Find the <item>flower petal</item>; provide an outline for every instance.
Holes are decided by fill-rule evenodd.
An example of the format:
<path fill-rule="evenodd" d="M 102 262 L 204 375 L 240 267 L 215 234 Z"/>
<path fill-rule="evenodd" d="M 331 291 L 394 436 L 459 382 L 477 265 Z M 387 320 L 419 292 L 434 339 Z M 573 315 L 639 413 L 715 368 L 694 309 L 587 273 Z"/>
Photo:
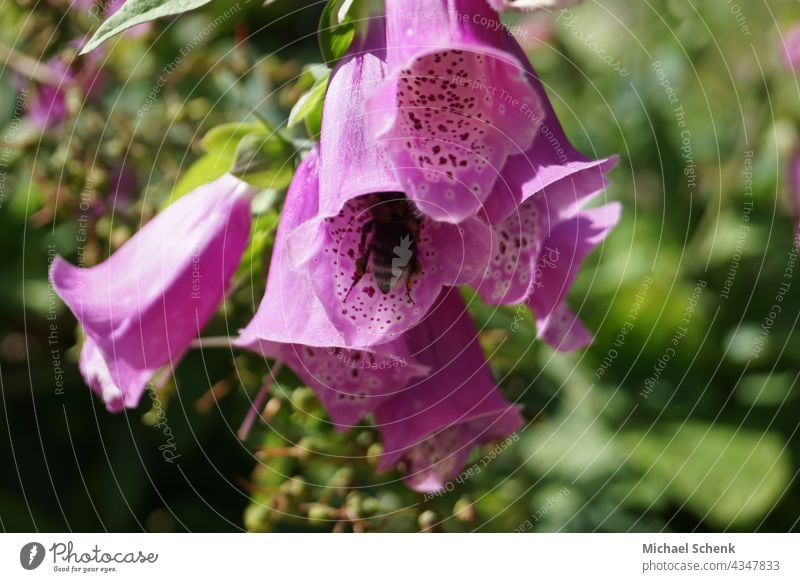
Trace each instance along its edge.
<path fill-rule="evenodd" d="M 477 418 L 442 430 L 406 450 L 404 458 L 408 466 L 405 482 L 413 490 L 424 493 L 431 493 L 444 489 L 448 482 L 456 478 L 466 462 L 473 447 L 504 438 L 518 430 L 522 424 L 518 410 L 513 406 L 500 413 Z"/>
<path fill-rule="evenodd" d="M 367 96 L 376 91 L 386 78 L 383 20 L 375 17 L 370 23 L 366 38 L 355 40 L 348 53 L 337 65 L 331 75 L 324 103 L 320 146 L 321 150 L 320 161 L 319 212 L 325 216 L 335 216 L 350 199 L 369 194 L 402 191 L 402 186 L 395 176 L 392 164 L 384 149 L 376 146 L 368 132 L 370 114 L 366 109 Z"/>
<path fill-rule="evenodd" d="M 133 369 L 121 359 L 110 362 L 114 369 L 114 374 L 109 368 L 109 363 L 92 338 L 86 336 L 81 352 L 79 363 L 81 373 L 88 385 L 97 395 L 101 397 L 110 412 L 119 412 L 126 408 L 132 408 L 137 405 L 149 379 L 155 373 L 155 369 Z"/>
<path fill-rule="evenodd" d="M 594 338 L 592 334 L 580 321 L 568 306 L 562 301 L 552 312 L 545 316 L 537 319 L 537 334 L 543 340 L 559 351 L 569 352 L 581 349 L 591 344 Z"/>
<path fill-rule="evenodd" d="M 392 343 L 378 346 L 371 350 L 363 350 L 336 348 L 315 348 L 297 345 L 282 345 L 280 352 L 271 352 L 289 365 L 303 382 L 314 390 L 330 416 L 337 429 L 344 430 L 351 428 L 416 379 L 427 375 L 428 368 L 418 363 L 405 351 L 403 343 Z"/>
<path fill-rule="evenodd" d="M 549 204 L 561 211 L 560 217 L 572 216 L 591 197 L 605 188 L 607 184 L 606 174 L 615 167 L 618 160 L 616 155 L 594 161 L 576 150 L 569 141 L 557 117 L 541 81 L 519 45 L 513 38 L 508 37 L 509 51 L 516 55 L 524 64 L 527 81 L 536 92 L 543 112 L 543 117 L 532 145 L 523 153 L 509 157 L 501 176 L 487 200 L 485 207 L 491 223 L 495 224 L 506 218 L 528 199 L 537 196 L 546 198 Z"/>
<path fill-rule="evenodd" d="M 459 222 L 476 214 L 489 194 L 508 156 L 525 151 L 532 142 L 542 115 L 538 97 L 526 81 L 521 62 L 506 50 L 505 34 L 497 17 L 486 4 L 462 0 L 417 0 L 409 1 L 387 0 L 387 55 L 391 77 L 370 101 L 371 118 L 377 139 L 388 151 L 404 190 L 424 213 L 439 221 Z"/>
<path fill-rule="evenodd" d="M 522 303 L 531 295 L 533 286 L 535 266 L 549 233 L 550 223 L 539 198 L 525 202 L 516 212 L 494 227 L 497 242 L 494 256 L 488 265 L 482 278 L 475 282 L 474 286 L 484 301 L 493 305 Z"/>
<path fill-rule="evenodd" d="M 88 339 L 82 359 L 82 370 L 87 381 L 96 391 L 111 394 L 113 385 L 123 394 L 107 399 L 109 409 L 135 405 L 145 388 L 146 378 L 165 364 L 177 361 L 218 307 L 248 241 L 250 225 L 250 200 L 254 189 L 231 176 L 227 175 L 186 195 L 148 223 L 106 261 L 89 269 L 75 267 L 57 257 L 49 273 L 55 290 L 78 319 Z"/>
<path fill-rule="evenodd" d="M 536 317 L 540 336 L 558 349 L 569 350 L 570 346 L 577 345 L 586 340 L 588 333 L 576 327 L 571 323 L 574 318 L 571 313 L 563 307 L 562 303 L 573 283 L 586 256 L 606 237 L 619 221 L 622 207 L 616 202 L 601 207 L 581 212 L 575 217 L 556 226 L 545 243 L 543 252 L 540 256 L 535 271 L 534 290 L 528 302 Z M 547 330 L 554 325 L 558 325 L 556 329 Z"/>
<path fill-rule="evenodd" d="M 403 339 L 418 361 L 430 367 L 432 373 L 379 407 L 375 414 L 384 441 L 384 452 L 379 465 L 385 470 L 404 460 L 409 462 L 413 472 L 409 477 L 409 486 L 419 490 L 433 490 L 459 470 L 472 446 L 509 434 L 520 427 L 521 421 L 517 408 L 506 403 L 497 389 L 478 341 L 475 329 L 457 289 L 452 288 L 443 292 L 436 305 L 421 324 L 407 332 Z"/>
<path fill-rule="evenodd" d="M 358 41 L 333 71 L 324 106 L 319 165 L 319 205 L 317 214 L 300 223 L 285 238 L 288 256 L 293 270 L 304 273 L 328 317 L 344 339 L 344 343 L 328 343 L 324 346 L 364 347 L 386 343 L 414 325 L 426 314 L 443 287 L 472 281 L 480 274 L 491 253 L 492 234 L 481 219 L 472 217 L 458 225 L 436 223 L 420 212 L 406 196 L 384 149 L 369 137 L 364 105 L 367 93 L 385 79 L 385 64 L 382 60 L 383 20 L 374 19 L 365 38 Z"/>
<path fill-rule="evenodd" d="M 287 240 L 289 234 L 317 213 L 319 197 L 319 151 L 315 148 L 303 159 L 296 172 L 288 191 L 274 245 L 265 294 L 253 319 L 240 334 L 236 344 L 242 347 L 256 346 L 262 341 L 290 344 L 301 344 L 316 347 L 345 346 L 344 338 L 332 323 L 323 305 L 317 297 L 308 272 L 292 269 Z"/>
<path fill-rule="evenodd" d="M 348 346 L 369 346 L 383 343 L 397 337 L 419 322 L 433 304 L 443 287 L 466 283 L 476 278 L 489 258 L 492 247 L 492 233 L 480 219 L 472 218 L 459 225 L 436 223 L 426 217 L 415 215 L 404 198 L 367 196 L 349 201 L 337 215 L 323 220 L 315 232 L 303 228 L 294 232 L 288 243 L 290 255 L 294 247 L 299 255 L 303 249 L 311 249 L 307 263 L 297 267 L 306 268 L 314 289 L 334 324 L 342 333 Z M 404 220 L 396 219 L 390 224 L 382 224 L 374 217 L 384 212 L 390 212 L 409 213 Z"/>
<path fill-rule="evenodd" d="M 295 229 L 317 213 L 319 194 L 319 152 L 315 148 L 302 161 L 291 184 L 276 237 L 265 295 L 254 318 L 233 344 L 285 362 L 310 387 L 314 389 L 338 428 L 346 428 L 355 424 L 412 379 L 425 374 L 426 368 L 417 363 L 402 344 L 389 343 L 370 350 L 348 349 L 344 337 L 331 320 L 313 288 L 313 282 L 307 271 L 292 269 L 286 239 Z"/>

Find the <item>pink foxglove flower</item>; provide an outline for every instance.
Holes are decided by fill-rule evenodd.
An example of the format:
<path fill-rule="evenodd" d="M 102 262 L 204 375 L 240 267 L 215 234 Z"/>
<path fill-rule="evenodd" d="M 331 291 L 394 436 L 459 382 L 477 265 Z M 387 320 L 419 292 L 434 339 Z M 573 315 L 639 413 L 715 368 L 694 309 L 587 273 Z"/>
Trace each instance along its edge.
<path fill-rule="evenodd" d="M 336 328 L 313 288 L 312 275 L 291 268 L 286 238 L 296 227 L 317 215 L 319 196 L 319 152 L 315 148 L 302 161 L 290 186 L 275 241 L 265 295 L 253 319 L 236 340 L 236 345 L 285 362 L 310 387 L 315 391 L 338 428 L 346 428 L 354 425 L 413 379 L 425 374 L 426 368 L 415 361 L 402 342 L 391 342 L 368 349 L 360 349 L 346 342 L 344 335 Z"/>
<path fill-rule="evenodd" d="M 251 221 L 250 204 L 254 189 L 229 174 L 193 191 L 177 201 L 148 223 L 104 262 L 92 268 L 74 267 L 59 257 L 54 261 L 50 275 L 54 288 L 79 321 L 85 336 L 79 367 L 86 382 L 104 401 L 108 410 L 113 412 L 136 406 L 149 381 L 158 369 L 177 362 L 219 306 L 248 241 Z"/>
<path fill-rule="evenodd" d="M 319 301 L 348 346 L 364 347 L 388 342 L 412 327 L 426 314 L 443 287 L 465 284 L 478 285 L 484 299 L 494 304 L 517 304 L 533 299 L 533 286 L 545 283 L 534 279 L 541 250 L 556 222 L 570 217 L 584 225 L 575 215 L 588 198 L 606 187 L 606 173 L 617 163 L 615 158 L 592 160 L 576 151 L 568 140 L 532 67 L 525 61 L 525 83 L 536 95 L 542 114 L 535 139 L 527 150 L 507 158 L 502 175 L 487 197 L 483 212 L 456 225 L 432 220 L 416 210 L 418 203 L 410 201 L 397 177 L 397 168 L 383 146 L 385 141 L 373 142 L 368 134 L 369 119 L 379 114 L 364 107 L 366 96 L 385 82 L 380 21 L 375 20 L 363 45 L 356 44 L 334 72 L 326 98 L 321 143 L 319 202 L 317 213 L 286 238 L 293 268 L 306 270 Z M 544 332 L 557 306 L 538 307 L 542 335 L 551 338 L 559 334 Z M 574 337 L 560 346 L 578 346 L 585 342 L 585 333 Z M 521 62 L 526 57 L 518 45 L 509 43 L 508 48 Z M 542 208 L 555 213 L 547 224 L 539 224 Z M 560 264 L 577 268 L 584 256 L 575 256 L 576 261 Z M 496 225 L 495 232 L 488 230 L 487 223 Z"/>
<path fill-rule="evenodd" d="M 507 35 L 496 14 L 484 0 L 386 0 L 386 31 L 389 78 L 370 100 L 373 128 L 377 139 L 388 151 L 402 188 L 424 213 L 439 221 L 459 222 L 478 213 L 509 156 L 526 151 L 532 145 L 541 117 L 540 103 L 534 89 L 527 83 L 522 61 L 508 51 Z"/>
<path fill-rule="evenodd" d="M 537 137 L 529 150 L 508 159 L 501 178 L 485 203 L 485 210 L 495 230 L 496 252 L 484 275 L 476 285 L 483 300 L 494 305 L 528 303 L 536 316 L 539 336 L 561 350 L 568 351 L 581 348 L 591 342 L 592 337 L 563 302 L 586 255 L 606 237 L 619 220 L 620 208 L 616 203 L 590 210 L 580 210 L 593 198 L 602 192 L 607 184 L 606 174 L 617 164 L 617 157 L 593 160 L 578 152 L 569 141 L 532 66 L 526 62 L 527 78 L 539 95 L 544 114 Z M 512 49 L 521 58 L 524 52 L 516 46 Z"/>
<path fill-rule="evenodd" d="M 491 231 L 484 220 L 471 216 L 457 225 L 447 222 L 438 222 L 419 212 L 406 193 L 385 150 L 369 137 L 365 100 L 385 79 L 381 21 L 375 20 L 363 45 L 357 42 L 333 72 L 324 105 L 319 166 L 319 202 L 316 214 L 286 237 L 292 267 L 305 272 L 322 306 L 348 346 L 363 347 L 386 343 L 414 325 L 427 313 L 443 287 L 468 283 L 481 274 L 492 253 Z"/>
<path fill-rule="evenodd" d="M 519 44 L 509 38 L 509 50 L 524 62 L 527 81 L 537 94 L 542 107 L 542 118 L 534 142 L 525 152 L 510 157 L 486 202 L 485 209 L 490 222 L 494 224 L 506 218 L 515 211 L 527 200 L 534 196 L 545 198 L 553 196 L 571 198 L 577 202 L 607 187 L 606 175 L 618 162 L 616 156 L 594 160 L 577 151 L 567 137 L 539 78 Z"/>
<path fill-rule="evenodd" d="M 536 318 L 538 336 L 561 351 L 570 351 L 584 347 L 592 341 L 592 337 L 566 305 L 564 300 L 572 285 L 586 256 L 609 234 L 619 221 L 621 208 L 618 202 L 587 210 L 582 209 L 599 191 L 560 189 L 556 188 L 553 195 L 542 194 L 529 198 L 511 215 L 494 227 L 498 242 L 497 251 L 483 276 L 476 286 L 483 300 L 494 305 L 527 303 L 532 309 Z"/>
<path fill-rule="evenodd" d="M 432 309 L 416 326 L 390 342 L 362 348 L 348 344 L 315 294 L 310 274 L 291 268 L 285 241 L 288 233 L 317 213 L 320 160 L 316 148 L 302 161 L 289 190 L 275 242 L 266 292 L 255 316 L 234 344 L 286 363 L 317 394 L 337 428 L 349 428 L 371 413 L 376 416 L 387 447 L 380 466 L 388 470 L 402 461 L 409 467 L 408 486 L 420 491 L 435 491 L 455 475 L 474 446 L 507 436 L 522 425 L 518 410 L 504 402 L 493 382 L 465 306 L 454 287 L 441 292 Z"/>
<path fill-rule="evenodd" d="M 517 406 L 512 406 L 505 402 L 496 386 L 478 340 L 476 331 L 457 289 L 452 288 L 444 291 L 433 309 L 420 324 L 406 333 L 403 339 L 417 360 L 431 369 L 430 374 L 409 386 L 377 409 L 375 418 L 383 438 L 384 450 L 379 467 L 386 470 L 402 462 L 406 465 L 406 482 L 412 489 L 422 492 L 438 491 L 459 474 L 473 447 L 507 437 L 521 427 L 523 422 Z"/>
<path fill-rule="evenodd" d="M 47 67 L 59 77 L 56 84 L 36 83 L 27 116 L 35 125 L 44 130 L 51 128 L 64 121 L 68 117 L 67 100 L 67 90 L 71 87 L 78 89 L 87 100 L 98 97 L 107 82 L 101 69 L 106 59 L 108 47 L 102 46 L 86 55 L 72 57 L 72 61 L 67 61 L 63 55 L 58 55 L 47 61 Z M 71 9 L 87 11 L 99 21 L 105 20 L 121 8 L 125 0 L 74 0 L 71 5 Z M 150 30 L 152 21 L 129 28 L 125 34 L 137 38 L 142 36 Z M 77 53 L 89 38 L 82 37 L 73 40 L 70 45 Z"/>

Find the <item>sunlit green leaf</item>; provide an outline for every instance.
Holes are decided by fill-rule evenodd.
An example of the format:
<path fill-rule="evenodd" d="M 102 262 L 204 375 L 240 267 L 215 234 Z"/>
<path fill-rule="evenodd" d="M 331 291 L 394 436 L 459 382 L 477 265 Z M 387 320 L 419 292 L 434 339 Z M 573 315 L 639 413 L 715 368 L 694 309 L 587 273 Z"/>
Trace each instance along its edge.
<path fill-rule="evenodd" d="M 261 123 L 230 123 L 217 126 L 206 133 L 201 142 L 203 149 L 206 153 L 195 162 L 186 170 L 178 181 L 168 202 L 171 203 L 200 186 L 216 179 L 230 171 L 234 163 L 237 149 L 243 138 L 253 133 L 270 131 Z"/>
<path fill-rule="evenodd" d="M 305 122 L 310 135 L 313 137 L 319 133 L 321 124 L 323 100 L 327 89 L 329 78 L 329 72 L 325 76 L 317 80 L 313 86 L 305 93 L 300 98 L 292 109 L 289 116 L 288 123 L 288 127 L 292 127 L 301 122 Z"/>
<path fill-rule="evenodd" d="M 323 57 L 327 64 L 332 67 L 347 51 L 355 35 L 356 25 L 352 9 L 356 2 L 352 0 L 328 0 L 320 19 L 318 36 L 320 48 Z"/>
<path fill-rule="evenodd" d="M 181 14 L 208 4 L 212 0 L 127 0 L 119 10 L 103 22 L 83 49 L 80 54 L 88 53 L 110 38 L 136 25 L 151 21 L 161 17 Z"/>
<path fill-rule="evenodd" d="M 795 373 L 785 372 L 786 373 L 762 374 L 751 374 L 743 378 L 736 388 L 737 399 L 748 406 L 769 406 L 781 405 L 795 396 Z"/>
<path fill-rule="evenodd" d="M 294 153 L 294 147 L 276 133 L 256 132 L 247 135 L 241 139 L 237 148 L 233 165 L 230 170 L 232 174 L 249 183 L 262 188 L 281 189 L 288 186 L 294 173 L 294 168 L 292 160 Z"/>
<path fill-rule="evenodd" d="M 706 519 L 721 528 L 752 523 L 766 514 L 786 490 L 791 476 L 790 462 L 784 451 L 784 442 L 778 435 L 694 421 L 661 425 L 648 432 L 628 432 L 617 440 L 630 450 L 632 464 L 645 474 L 646 478 L 655 480 L 676 505 L 685 505 L 701 518 Z"/>

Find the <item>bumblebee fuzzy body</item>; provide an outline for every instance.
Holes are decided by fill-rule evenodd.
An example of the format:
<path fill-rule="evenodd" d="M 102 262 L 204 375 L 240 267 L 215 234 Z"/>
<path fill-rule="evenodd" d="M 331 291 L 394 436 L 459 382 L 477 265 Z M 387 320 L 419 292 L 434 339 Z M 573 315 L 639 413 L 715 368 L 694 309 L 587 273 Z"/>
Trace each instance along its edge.
<path fill-rule="evenodd" d="M 422 219 L 415 207 L 399 193 L 389 193 L 382 196 L 376 195 L 371 196 L 369 202 L 370 218 L 363 224 L 356 267 L 352 284 L 345 297 L 345 301 L 352 290 L 370 269 L 376 284 L 381 293 L 387 294 L 405 277 L 407 294 L 411 301 L 412 276 L 419 272 L 421 267 L 417 258 L 417 246 Z"/>

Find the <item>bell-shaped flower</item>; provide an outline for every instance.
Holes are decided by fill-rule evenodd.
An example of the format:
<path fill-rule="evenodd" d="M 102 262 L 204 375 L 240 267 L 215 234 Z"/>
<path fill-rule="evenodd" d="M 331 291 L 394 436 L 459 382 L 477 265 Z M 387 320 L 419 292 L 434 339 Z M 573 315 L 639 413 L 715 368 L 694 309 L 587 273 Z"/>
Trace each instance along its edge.
<path fill-rule="evenodd" d="M 572 285 L 586 256 L 606 237 L 619 221 L 621 207 L 617 202 L 583 211 L 582 206 L 598 192 L 583 192 L 562 190 L 555 195 L 537 195 L 525 201 L 517 211 L 494 227 L 498 243 L 496 253 L 476 287 L 482 299 L 488 303 L 497 305 L 528 303 L 536 316 L 538 336 L 560 350 L 571 351 L 586 346 L 592 341 L 592 337 L 566 305 L 564 300 Z"/>
<path fill-rule="evenodd" d="M 537 94 L 527 81 L 522 61 L 508 50 L 508 36 L 495 11 L 483 0 L 386 0 L 386 35 L 389 78 L 370 99 L 371 123 L 375 137 L 387 150 L 403 190 L 425 214 L 439 221 L 460 222 L 479 212 L 509 156 L 526 151 L 534 140 L 541 117 L 541 106 Z"/>
<path fill-rule="evenodd" d="M 176 364 L 220 305 L 248 241 L 251 222 L 250 204 L 254 189 L 229 174 L 203 186 L 178 200 L 149 222 L 104 262 L 91 268 L 76 267 L 57 257 L 51 268 L 50 278 L 54 288 L 79 321 L 85 336 L 79 367 L 86 382 L 104 401 L 108 410 L 113 412 L 136 406 L 149 381 L 160 368 Z"/>
<path fill-rule="evenodd" d="M 456 224 L 435 221 L 419 211 L 404 189 L 384 148 L 374 142 L 368 132 L 366 99 L 385 79 L 382 21 L 374 19 L 367 35 L 352 46 L 350 52 L 333 71 L 324 104 L 319 163 L 319 202 L 315 215 L 287 235 L 286 242 L 292 267 L 306 272 L 314 292 L 347 346 L 363 347 L 385 343 L 397 337 L 416 323 L 427 313 L 443 287 L 468 283 L 481 274 L 492 253 L 491 231 L 484 220 L 474 216 Z"/>
<path fill-rule="evenodd" d="M 430 374 L 412 384 L 381 405 L 375 412 L 375 419 L 382 436 L 384 451 L 378 466 L 385 471 L 402 462 L 406 469 L 406 482 L 412 489 L 422 492 L 438 491 L 459 474 L 473 447 L 507 437 L 520 428 L 523 423 L 518 407 L 510 405 L 504 400 L 493 380 L 487 361 L 478 342 L 476 331 L 457 289 L 453 288 L 444 291 L 431 311 L 421 323 L 407 332 L 403 339 L 418 362 L 430 368 Z"/>
<path fill-rule="evenodd" d="M 543 119 L 533 144 L 525 153 L 510 157 L 484 207 L 490 223 L 494 225 L 495 253 L 484 274 L 475 284 L 483 300 L 493 305 L 509 305 L 526 303 L 533 308 L 540 337 L 560 350 L 569 351 L 583 347 L 591 342 L 592 336 L 575 317 L 563 301 L 586 255 L 603 240 L 619 220 L 620 206 L 613 204 L 586 211 L 580 210 L 607 186 L 606 174 L 618 163 L 616 156 L 595 160 L 580 153 L 570 143 L 534 69 L 525 61 L 527 80 L 540 96 L 543 112 Z M 522 59 L 525 53 L 514 43 L 509 49 Z"/>
<path fill-rule="evenodd" d="M 606 174 L 614 168 L 618 160 L 616 156 L 598 159 L 591 159 L 575 149 L 567 137 L 538 75 L 526 57 L 523 49 L 509 36 L 509 51 L 516 55 L 524 64 L 526 80 L 538 95 L 542 110 L 542 117 L 535 140 L 527 150 L 509 158 L 484 207 L 490 223 L 495 224 L 509 217 L 527 200 L 535 196 L 571 199 L 575 205 L 582 204 L 586 198 L 605 188 L 607 184 Z M 567 204 L 560 203 L 564 211 L 569 211 L 571 207 Z"/>
<path fill-rule="evenodd" d="M 315 390 L 337 428 L 346 428 L 354 425 L 416 377 L 424 375 L 427 369 L 415 361 L 402 342 L 397 341 L 365 349 L 359 349 L 347 343 L 345 337 L 332 322 L 325 307 L 315 293 L 311 273 L 291 268 L 286 241 L 289 234 L 300 225 L 317 215 L 319 198 L 319 152 L 315 148 L 302 161 L 289 188 L 274 245 L 265 295 L 254 317 L 234 343 L 238 346 L 279 360 L 286 364 L 310 387 Z"/>
<path fill-rule="evenodd" d="M 286 234 L 316 212 L 319 158 L 314 149 L 300 165 L 289 190 L 275 242 L 266 292 L 256 314 L 233 344 L 285 363 L 317 394 L 338 430 L 351 427 L 368 415 L 374 413 L 385 441 L 385 451 L 380 464 L 385 471 L 403 461 L 410 467 L 408 486 L 420 491 L 435 491 L 456 474 L 475 445 L 506 437 L 522 425 L 518 410 L 504 402 L 493 381 L 462 299 L 454 288 L 443 291 L 430 312 L 413 328 L 391 342 L 364 348 L 348 347 L 315 294 L 309 276 L 291 267 L 285 243 Z"/>

